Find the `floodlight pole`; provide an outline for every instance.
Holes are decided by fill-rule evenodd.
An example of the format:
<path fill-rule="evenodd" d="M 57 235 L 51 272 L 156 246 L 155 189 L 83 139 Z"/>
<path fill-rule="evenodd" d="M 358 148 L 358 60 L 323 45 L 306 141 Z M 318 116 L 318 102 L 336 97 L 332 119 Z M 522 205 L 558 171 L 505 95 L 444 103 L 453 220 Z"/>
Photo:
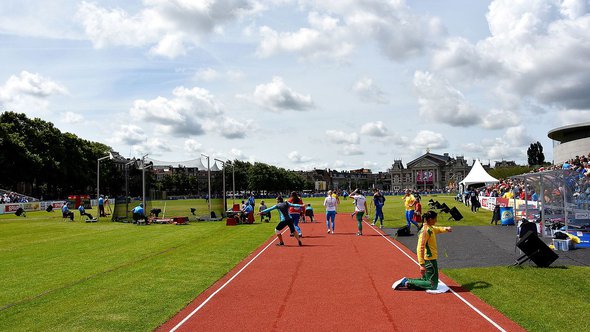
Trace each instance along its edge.
<path fill-rule="evenodd" d="M 232 163 L 232 205 L 235 204 L 235 163 Z"/>
<path fill-rule="evenodd" d="M 143 156 L 142 157 L 142 203 L 145 210 L 147 208 L 146 204 L 145 193 L 146 195 L 145 180 L 145 158 L 149 155 L 147 154 Z"/>
<path fill-rule="evenodd" d="M 128 200 L 129 194 L 128 186 L 129 170 L 129 165 L 136 162 L 135 160 L 125 164 L 125 200 L 126 212 L 126 216 L 128 215 L 129 209 L 129 198 Z"/>
<path fill-rule="evenodd" d="M 224 211 L 227 211 L 226 193 L 225 178 L 225 167 L 226 163 L 223 161 L 215 158 L 214 160 L 219 162 L 221 163 L 223 168 L 222 169 L 223 178 L 222 179 L 223 193 L 223 197 Z"/>
<path fill-rule="evenodd" d="M 207 162 L 208 178 L 208 201 L 209 217 L 211 217 L 211 179 L 210 162 L 210 158 L 209 156 L 202 153 L 201 152 L 201 156 L 207 158 Z"/>
<path fill-rule="evenodd" d="M 113 158 L 111 153 L 109 151 L 109 155 L 107 156 L 101 157 L 97 159 L 97 194 L 96 198 L 97 202 L 97 221 L 99 220 L 100 216 L 100 212 L 98 211 L 99 207 L 98 203 L 100 196 L 100 161 L 107 159 L 111 159 Z"/>

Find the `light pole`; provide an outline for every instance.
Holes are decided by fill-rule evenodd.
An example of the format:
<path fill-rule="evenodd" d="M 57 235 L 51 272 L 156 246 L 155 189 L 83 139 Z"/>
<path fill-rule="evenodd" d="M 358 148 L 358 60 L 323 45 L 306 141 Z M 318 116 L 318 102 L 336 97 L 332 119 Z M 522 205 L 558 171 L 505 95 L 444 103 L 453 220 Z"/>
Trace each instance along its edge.
<path fill-rule="evenodd" d="M 208 178 L 208 197 L 207 202 L 208 200 L 209 219 L 211 216 L 211 179 L 210 162 L 210 158 L 209 156 L 202 153 L 201 152 L 201 156 L 207 158 L 207 162 Z"/>
<path fill-rule="evenodd" d="M 100 194 L 100 161 L 108 159 L 113 159 L 112 153 L 110 152 L 109 151 L 109 155 L 102 157 L 98 158 L 97 161 L 97 194 L 96 198 L 97 202 L 97 210 L 99 209 L 98 200 L 99 202 Z M 100 211 L 98 211 L 97 216 L 97 221 L 99 220 L 100 216 Z"/>
<path fill-rule="evenodd" d="M 222 179 L 223 192 L 223 196 L 224 212 L 227 211 L 226 193 L 225 178 L 225 166 L 227 164 L 223 161 L 215 158 L 214 160 L 219 162 L 221 163 L 223 168 L 222 169 L 223 178 Z"/>
<path fill-rule="evenodd" d="M 145 200 L 146 195 L 145 180 L 145 171 L 146 167 L 145 162 L 145 158 L 149 155 L 147 154 L 142 157 L 142 201 L 144 209 L 147 209 L 146 202 L 146 198 Z"/>
<path fill-rule="evenodd" d="M 128 191 L 129 165 L 130 165 L 136 162 L 135 159 L 134 160 L 130 162 L 125 164 L 125 198 L 126 212 L 126 216 L 128 215 L 129 209 L 129 189 Z"/>
<path fill-rule="evenodd" d="M 236 204 L 235 203 L 235 163 L 232 163 L 232 205 Z"/>

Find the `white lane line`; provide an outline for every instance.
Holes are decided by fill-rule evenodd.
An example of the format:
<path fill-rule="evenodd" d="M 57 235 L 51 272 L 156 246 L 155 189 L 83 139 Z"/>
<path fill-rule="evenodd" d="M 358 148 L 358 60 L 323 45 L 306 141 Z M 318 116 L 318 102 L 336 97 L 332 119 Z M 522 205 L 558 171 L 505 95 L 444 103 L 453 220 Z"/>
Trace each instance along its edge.
<path fill-rule="evenodd" d="M 478 314 L 490 323 L 500 331 L 505 332 L 507 331 L 503 328 L 469 302 L 457 293 L 454 290 L 450 289 L 451 292 L 463 302 L 472 309 Z M 420 265 L 415 259 L 408 254 L 392 241 L 382 232 L 381 232 L 376 228 L 367 222 L 365 220 L 364 222 L 383 238 L 394 246 L 417 265 Z"/>
<path fill-rule="evenodd" d="M 276 241 L 276 236 L 271 242 L 254 257 L 245 265 L 233 276 L 227 281 L 196 308 L 181 321 L 169 331 L 174 332 L 190 319 L 191 317 L 201 309 L 218 293 L 224 288 L 232 281 L 244 270 L 267 249 Z M 288 228 L 281 233 L 282 235 Z"/>

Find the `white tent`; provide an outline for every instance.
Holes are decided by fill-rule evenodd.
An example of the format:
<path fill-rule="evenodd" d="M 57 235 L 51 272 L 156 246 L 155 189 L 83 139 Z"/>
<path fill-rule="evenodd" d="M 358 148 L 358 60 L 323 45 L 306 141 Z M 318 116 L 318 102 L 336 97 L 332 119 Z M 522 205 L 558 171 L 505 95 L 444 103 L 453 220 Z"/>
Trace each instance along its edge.
<path fill-rule="evenodd" d="M 476 160 L 473 165 L 469 173 L 460 183 L 460 184 L 464 186 L 468 186 L 472 184 L 483 183 L 495 183 L 499 182 L 498 180 L 488 174 L 483 167 L 479 161 L 480 160 Z"/>

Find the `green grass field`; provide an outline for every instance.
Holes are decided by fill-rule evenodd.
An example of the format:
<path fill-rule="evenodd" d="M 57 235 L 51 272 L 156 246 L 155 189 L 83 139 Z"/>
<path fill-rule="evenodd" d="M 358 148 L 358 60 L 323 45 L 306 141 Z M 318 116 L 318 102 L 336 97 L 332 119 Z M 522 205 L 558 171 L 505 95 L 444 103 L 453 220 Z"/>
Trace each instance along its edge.
<path fill-rule="evenodd" d="M 224 222 L 193 222 L 188 226 L 160 225 L 141 226 L 103 221 L 98 223 L 64 222 L 59 212 L 29 212 L 26 219 L 11 215 L 0 215 L 0 331 L 147 331 L 159 326 L 227 272 L 272 235 L 278 216 L 273 213 L 273 222 L 233 227 L 226 227 Z M 448 269 L 444 272 L 526 328 L 532 330 L 563 331 L 573 329 L 578 330 L 590 321 L 588 267 L 577 267 L 541 269 L 496 267 L 472 269 Z M 482 210 L 474 215 L 464 205 L 456 203 L 451 197 L 437 196 L 433 199 L 458 207 L 466 218 L 459 223 L 440 221 L 441 225 L 488 225 L 492 213 Z M 398 227 L 405 224 L 401 197 L 388 196 L 384 211 L 386 227 Z M 191 207 L 197 207 L 197 216 L 207 209 L 206 201 L 166 201 L 166 216 L 187 216 Z M 322 197 L 304 200 L 313 205 L 316 215 L 323 214 Z M 352 213 L 353 207 L 351 199 L 341 201 L 339 213 Z M 163 208 L 165 203 L 155 201 L 153 206 Z M 424 197 L 423 204 L 426 212 L 428 197 Z M 267 199 L 267 206 L 274 204 L 274 199 Z M 515 291 L 522 291 L 523 296 L 515 296 Z"/>

